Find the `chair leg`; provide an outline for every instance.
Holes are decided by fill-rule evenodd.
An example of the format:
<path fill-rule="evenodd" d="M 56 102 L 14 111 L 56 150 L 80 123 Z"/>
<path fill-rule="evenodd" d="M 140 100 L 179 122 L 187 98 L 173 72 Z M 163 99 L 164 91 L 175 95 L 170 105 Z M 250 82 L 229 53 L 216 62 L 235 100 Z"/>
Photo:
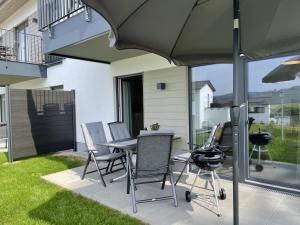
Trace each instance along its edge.
<path fill-rule="evenodd" d="M 137 213 L 136 200 L 135 190 L 134 179 L 130 176 L 132 175 L 129 175 L 130 177 L 131 194 L 132 204 L 133 209 L 133 213 Z"/>
<path fill-rule="evenodd" d="M 214 193 L 215 203 L 217 207 L 217 215 L 220 216 L 221 216 L 220 210 L 219 207 L 219 203 L 217 191 L 215 183 L 214 172 L 215 171 L 211 171 L 211 176 L 212 182 Z"/>
<path fill-rule="evenodd" d="M 106 168 L 106 173 L 108 173 L 111 163 L 111 159 L 108 163 L 107 167 Z"/>
<path fill-rule="evenodd" d="M 163 180 L 161 188 L 163 191 L 165 187 L 165 185 L 167 175 L 166 174 L 163 176 Z"/>
<path fill-rule="evenodd" d="M 123 157 L 121 157 L 120 160 L 124 169 L 125 170 L 126 170 L 126 166 L 124 160 L 123 162 Z"/>
<path fill-rule="evenodd" d="M 110 160 L 106 169 L 106 172 L 107 174 L 110 168 L 110 173 L 112 170 L 114 165 L 113 165 L 115 160 L 112 161 Z M 119 152 L 118 151 L 118 149 L 114 148 L 112 152 L 113 153 Z"/>
<path fill-rule="evenodd" d="M 95 162 L 98 173 L 102 182 L 104 187 L 106 187 L 106 183 L 105 182 L 102 174 L 98 164 L 96 160 L 94 159 L 96 158 L 93 158 L 94 162 Z"/>
<path fill-rule="evenodd" d="M 88 157 L 88 158 L 85 166 L 83 172 L 81 179 L 83 180 L 86 174 L 87 169 L 91 160 L 91 155 L 89 152 Z"/>
<path fill-rule="evenodd" d="M 187 170 L 189 170 L 189 161 L 188 159 L 185 163 L 184 168 L 182 170 L 175 183 L 176 186 L 182 176 L 184 172 L 184 171 L 187 167 Z"/>
<path fill-rule="evenodd" d="M 170 181 L 172 188 L 174 203 L 175 207 L 178 207 L 178 203 L 177 199 L 176 190 L 175 186 L 174 179 L 173 171 L 171 169 L 170 174 Z"/>
<path fill-rule="evenodd" d="M 114 166 L 116 160 L 113 160 L 112 163 L 110 170 L 110 172 L 111 172 Z"/>

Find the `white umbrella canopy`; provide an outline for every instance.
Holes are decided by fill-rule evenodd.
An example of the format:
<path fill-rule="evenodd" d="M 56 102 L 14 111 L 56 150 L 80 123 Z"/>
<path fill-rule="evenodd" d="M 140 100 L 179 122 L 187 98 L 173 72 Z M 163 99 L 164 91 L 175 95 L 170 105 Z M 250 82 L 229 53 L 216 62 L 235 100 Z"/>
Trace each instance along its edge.
<path fill-rule="evenodd" d="M 155 53 L 164 57 L 178 65 L 199 65 L 217 63 L 231 63 L 233 56 L 233 37 L 232 33 L 233 25 L 232 19 L 233 15 L 233 0 L 125 0 L 82 0 L 100 13 L 108 22 L 111 26 L 115 39 L 113 43 L 117 49 L 140 49 Z M 299 25 L 300 7 L 300 0 L 240 0 L 240 15 L 241 37 L 240 52 L 250 59 L 260 59 L 289 52 L 300 51 L 300 29 Z"/>
<path fill-rule="evenodd" d="M 295 80 L 298 77 L 300 77 L 300 56 L 297 56 L 284 62 L 269 73 L 262 79 L 263 84 L 264 83 L 275 83 L 285 81 Z"/>

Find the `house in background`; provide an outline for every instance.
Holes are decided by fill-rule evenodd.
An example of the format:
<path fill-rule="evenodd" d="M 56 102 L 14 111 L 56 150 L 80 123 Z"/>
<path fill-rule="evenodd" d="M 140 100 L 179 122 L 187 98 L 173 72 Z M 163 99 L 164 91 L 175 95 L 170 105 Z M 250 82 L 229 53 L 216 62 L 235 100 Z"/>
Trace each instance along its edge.
<path fill-rule="evenodd" d="M 206 111 L 210 108 L 212 103 L 213 103 L 213 93 L 216 91 L 212 83 L 208 80 L 204 81 L 194 81 L 192 84 L 193 88 L 192 100 L 193 110 L 192 114 L 194 119 L 193 118 L 194 123 L 193 125 L 195 130 L 200 129 L 202 129 L 209 126 L 208 123 L 207 115 Z"/>
<path fill-rule="evenodd" d="M 251 98 L 250 96 L 249 100 L 248 105 L 249 103 L 248 112 L 248 116 L 253 118 L 255 119 L 254 122 L 257 123 L 269 124 L 271 121 L 271 98 Z"/>
<path fill-rule="evenodd" d="M 254 95 L 253 96 L 250 92 L 249 94 L 248 105 L 248 117 L 251 117 L 255 119 L 254 122 L 256 123 L 260 123 L 269 124 L 271 121 L 271 106 L 272 98 L 270 97 L 262 97 Z M 230 121 L 230 108 L 232 104 L 232 98 L 231 94 L 228 94 L 220 96 L 215 96 L 214 101 L 211 105 L 211 108 L 207 109 L 206 112 L 207 116 L 212 123 L 215 121 L 220 121 L 225 122 Z"/>

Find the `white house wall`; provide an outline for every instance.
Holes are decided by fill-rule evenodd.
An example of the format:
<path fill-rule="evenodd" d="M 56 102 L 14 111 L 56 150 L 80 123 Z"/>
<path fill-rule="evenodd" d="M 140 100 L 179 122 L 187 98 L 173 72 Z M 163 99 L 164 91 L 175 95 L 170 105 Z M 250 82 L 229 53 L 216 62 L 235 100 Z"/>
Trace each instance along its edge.
<path fill-rule="evenodd" d="M 52 86 L 63 85 L 65 90 L 76 90 L 76 109 L 77 139 L 78 142 L 83 142 L 80 126 L 81 123 L 96 121 L 101 120 L 106 124 L 116 120 L 115 107 L 114 76 L 116 75 L 111 65 L 103 64 L 71 59 L 65 59 L 62 64 L 56 65 L 48 68 L 48 78 L 42 78 L 11 85 L 11 88 L 26 89 L 48 89 Z M 152 70 L 158 67 L 152 64 L 152 60 L 145 60 L 139 64 L 144 69 L 143 73 L 145 126 L 149 127 L 150 123 L 158 122 L 162 125 L 162 129 L 174 130 L 176 134 L 182 138 L 177 147 L 185 148 L 188 141 L 188 84 L 187 67 L 177 67 L 171 66 L 167 69 Z M 163 81 L 167 84 L 167 88 L 164 92 L 156 90 L 156 84 Z M 137 64 L 136 59 L 126 66 L 124 66 L 124 71 L 128 72 L 128 68 L 133 64 Z M 107 137 L 111 137 L 106 125 L 105 126 Z M 121 70 L 121 66 L 117 70 L 123 74 L 129 75 Z M 131 72 L 138 73 L 138 71 L 131 69 Z M 168 67 L 168 63 L 163 66 Z"/>
<path fill-rule="evenodd" d="M 24 82 L 12 85 L 11 88 L 26 89 L 43 89 L 58 85 L 64 85 L 64 90 L 75 90 L 76 102 L 76 113 L 77 135 L 77 142 L 83 142 L 83 137 L 81 131 L 80 124 L 88 122 L 98 121 L 102 120 L 105 126 L 107 136 L 110 137 L 108 128 L 106 123 L 115 121 L 114 98 L 113 78 L 110 67 L 109 65 L 84 61 L 71 59 L 65 59 L 63 63 L 52 67 L 48 68 L 48 78 L 42 78 Z"/>

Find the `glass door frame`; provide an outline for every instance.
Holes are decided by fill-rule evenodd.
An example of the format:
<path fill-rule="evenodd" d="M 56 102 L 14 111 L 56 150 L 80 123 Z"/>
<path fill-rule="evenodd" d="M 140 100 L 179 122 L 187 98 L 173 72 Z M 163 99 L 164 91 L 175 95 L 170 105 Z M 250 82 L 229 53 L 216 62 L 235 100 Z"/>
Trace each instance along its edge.
<path fill-rule="evenodd" d="M 142 86 L 143 84 L 143 73 L 138 73 L 134 74 L 118 76 L 115 77 L 115 92 L 116 106 L 115 104 L 116 110 L 116 121 L 119 122 L 124 122 L 124 118 L 123 117 L 124 113 L 123 100 L 123 93 L 122 88 L 123 90 L 122 84 L 122 80 L 125 78 L 133 77 L 137 76 L 141 76 L 142 78 Z"/>

